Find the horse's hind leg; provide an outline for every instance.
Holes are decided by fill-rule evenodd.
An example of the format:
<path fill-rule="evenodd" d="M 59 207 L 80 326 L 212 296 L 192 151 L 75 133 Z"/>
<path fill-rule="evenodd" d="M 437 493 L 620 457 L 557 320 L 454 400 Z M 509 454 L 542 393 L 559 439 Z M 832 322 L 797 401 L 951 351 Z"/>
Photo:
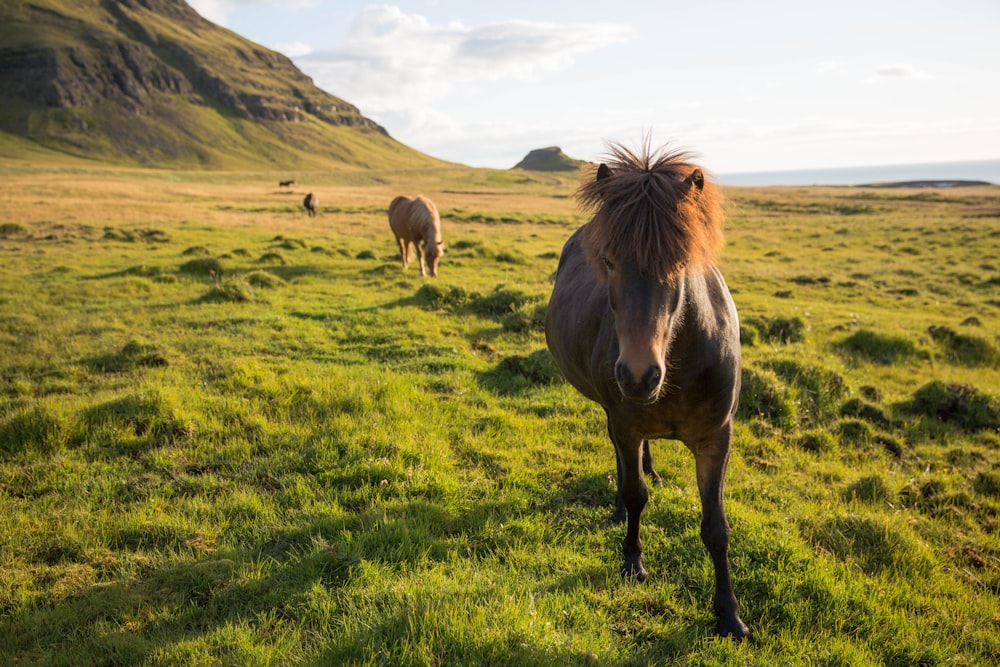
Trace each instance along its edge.
<path fill-rule="evenodd" d="M 643 470 L 645 474 L 650 475 L 654 483 L 658 486 L 662 486 L 663 482 L 661 477 L 654 468 L 651 453 L 649 440 L 643 440 L 642 445 L 643 451 L 642 460 Z"/>
<path fill-rule="evenodd" d="M 723 490 L 732 434 L 731 422 L 714 435 L 691 448 L 695 456 L 697 481 L 702 505 L 701 538 L 712 559 L 715 575 L 714 611 L 717 617 L 717 631 L 719 635 L 743 639 L 751 633 L 738 615 L 738 604 L 732 586 L 728 554 L 730 528 L 724 511 Z"/>
<path fill-rule="evenodd" d="M 409 261 L 408 242 L 401 238 L 397 238 L 397 241 L 400 251 L 403 269 L 406 270 L 408 267 Z"/>

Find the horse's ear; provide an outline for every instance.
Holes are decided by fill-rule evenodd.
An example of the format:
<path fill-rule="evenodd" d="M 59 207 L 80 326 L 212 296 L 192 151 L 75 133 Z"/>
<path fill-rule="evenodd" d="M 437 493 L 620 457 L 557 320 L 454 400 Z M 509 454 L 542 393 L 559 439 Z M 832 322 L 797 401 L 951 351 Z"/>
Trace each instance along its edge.
<path fill-rule="evenodd" d="M 689 176 L 683 181 L 688 187 L 692 186 L 696 187 L 699 191 L 703 189 L 705 181 L 703 171 L 699 168 L 695 168 Z"/>
<path fill-rule="evenodd" d="M 600 181 L 610 177 L 613 173 L 612 170 L 605 164 L 603 163 L 599 165 L 597 172 L 596 180 Z"/>

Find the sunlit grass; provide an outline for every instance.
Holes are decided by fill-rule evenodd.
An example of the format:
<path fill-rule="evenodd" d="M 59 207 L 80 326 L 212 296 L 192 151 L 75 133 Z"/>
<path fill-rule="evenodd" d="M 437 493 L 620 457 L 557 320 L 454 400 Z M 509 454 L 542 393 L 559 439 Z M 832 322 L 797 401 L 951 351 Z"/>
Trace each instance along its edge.
<path fill-rule="evenodd" d="M 1000 197 L 993 187 L 936 192 L 831 188 L 731 189 L 723 267 L 743 320 L 744 389 L 727 489 L 735 589 L 755 640 L 739 645 L 712 637 L 711 566 L 698 536 L 699 509 L 691 455 L 676 442 L 652 443 L 664 485 L 653 489 L 642 527 L 650 579 L 641 586 L 618 577 L 622 528 L 611 525 L 614 461 L 601 410 L 557 379 L 539 325 L 560 247 L 582 219 L 570 196 L 576 183 L 540 175 L 485 171 L 302 173 L 291 195 L 274 187 L 279 176 L 6 166 L 0 246 L 0 653 L 4 663 L 247 664 L 991 664 L 1000 652 L 1000 552 L 995 521 L 1000 505 L 999 339 Z M 430 194 L 442 211 L 446 250 L 438 280 L 401 268 L 383 209 L 400 192 Z M 306 190 L 320 194 L 320 217 L 307 219 L 298 204 Z"/>

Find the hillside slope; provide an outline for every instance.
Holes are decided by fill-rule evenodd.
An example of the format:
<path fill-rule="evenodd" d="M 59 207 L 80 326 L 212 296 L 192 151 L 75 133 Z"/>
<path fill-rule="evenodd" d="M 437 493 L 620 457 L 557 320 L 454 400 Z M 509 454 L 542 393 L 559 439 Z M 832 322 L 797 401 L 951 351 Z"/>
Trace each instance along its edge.
<path fill-rule="evenodd" d="M 316 87 L 288 58 L 207 21 L 181 0 L 9 0 L 0 4 L 0 134 L 0 147 L 15 152 L 23 139 L 63 153 L 110 163 L 169 167 L 246 168 L 410 167 L 443 164 L 392 139 L 385 130 L 349 103 Z"/>

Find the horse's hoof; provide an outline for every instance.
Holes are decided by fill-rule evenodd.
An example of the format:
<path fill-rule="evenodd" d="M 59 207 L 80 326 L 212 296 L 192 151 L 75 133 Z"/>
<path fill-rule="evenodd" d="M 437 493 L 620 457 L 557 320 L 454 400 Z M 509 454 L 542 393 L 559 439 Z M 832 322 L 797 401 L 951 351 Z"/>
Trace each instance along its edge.
<path fill-rule="evenodd" d="M 638 558 L 634 559 L 628 559 L 622 567 L 622 576 L 628 579 L 634 579 L 640 583 L 645 581 L 649 575 Z"/>
<path fill-rule="evenodd" d="M 748 627 L 747 627 L 738 616 L 726 621 L 719 620 L 717 626 L 717 635 L 724 637 L 730 637 L 736 641 L 743 641 L 749 638 L 751 633 Z"/>
<path fill-rule="evenodd" d="M 620 524 L 625 522 L 627 518 L 627 510 L 624 508 L 617 508 L 613 513 L 611 517 L 611 523 L 615 525 Z"/>

